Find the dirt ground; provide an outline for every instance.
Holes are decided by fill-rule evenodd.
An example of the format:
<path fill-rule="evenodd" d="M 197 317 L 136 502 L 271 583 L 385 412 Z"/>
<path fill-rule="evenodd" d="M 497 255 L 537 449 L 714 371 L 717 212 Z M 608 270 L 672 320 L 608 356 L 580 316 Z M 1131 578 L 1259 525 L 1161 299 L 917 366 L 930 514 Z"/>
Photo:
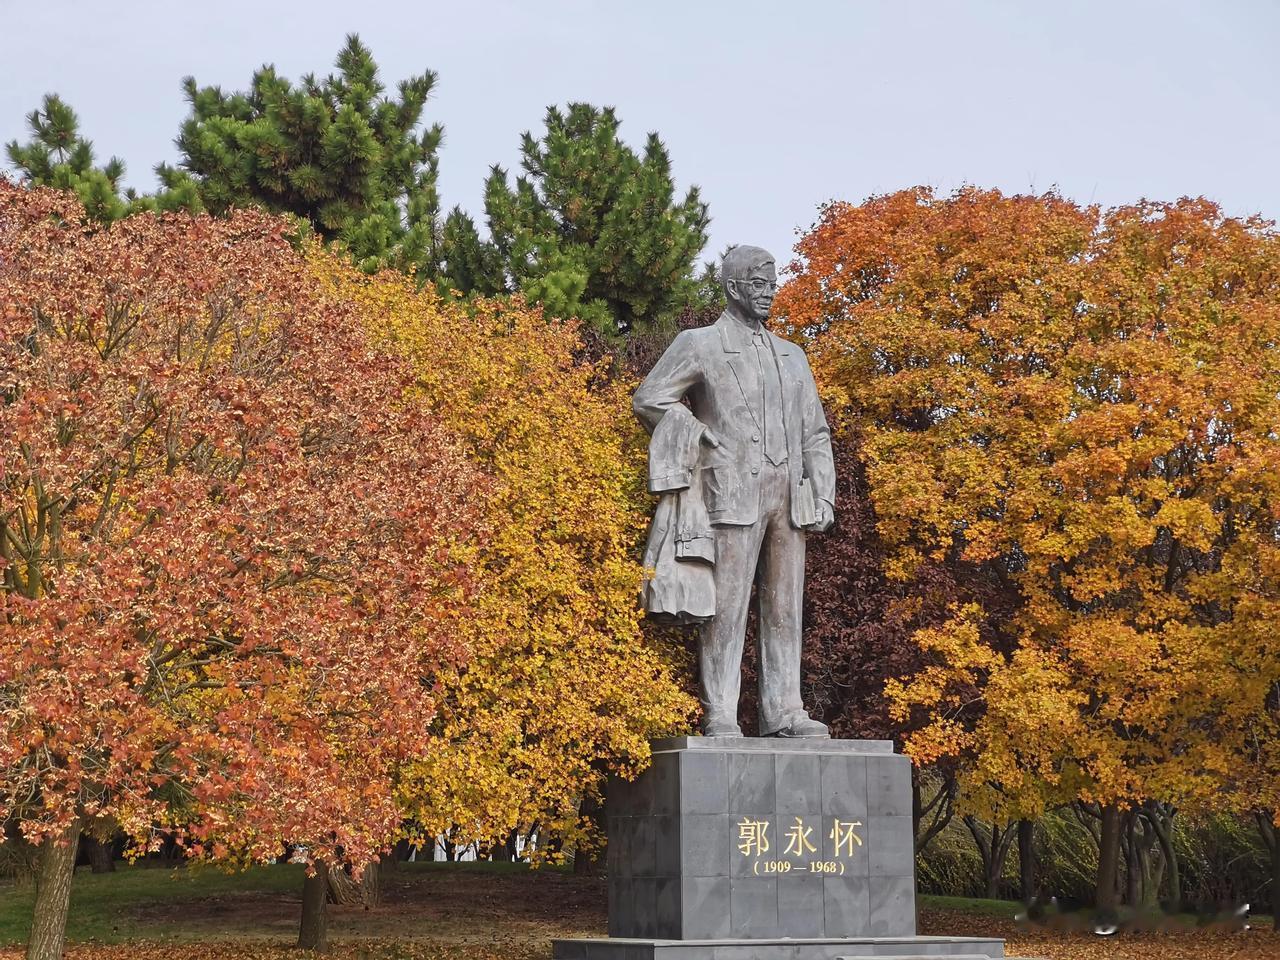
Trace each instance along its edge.
<path fill-rule="evenodd" d="M 386 878 L 384 903 L 376 908 L 331 907 L 331 933 L 335 940 L 354 938 L 428 938 L 436 943 L 475 948 L 506 948 L 514 956 L 549 956 L 549 942 L 553 937 L 603 935 L 606 924 L 606 890 L 603 882 L 549 871 L 536 875 L 400 871 Z M 1173 934 L 1122 933 L 1113 938 L 1021 927 L 1012 921 L 977 914 L 925 909 L 920 916 L 920 933 L 939 935 L 996 936 L 1006 939 L 1009 957 L 1044 957 L 1050 960 L 1129 960 L 1280 960 L 1280 937 L 1263 930 L 1229 934 L 1219 931 L 1190 931 Z M 207 929 L 209 938 L 237 929 L 261 929 L 286 938 L 295 934 L 301 899 L 289 895 L 272 903 L 219 900 L 169 909 L 140 919 L 175 922 L 189 928 Z"/>
<path fill-rule="evenodd" d="M 335 941 L 351 938 L 426 938 L 459 944 L 530 939 L 549 940 L 554 937 L 599 934 L 605 924 L 606 896 L 604 882 L 549 870 L 536 873 L 479 873 L 443 870 L 400 870 L 389 871 L 383 879 L 383 903 L 374 907 L 329 905 L 330 935 Z M 134 911 L 134 919 L 148 927 L 179 931 L 184 939 L 202 940 L 244 936 L 249 929 L 265 937 L 296 937 L 301 905 L 300 891 L 280 894 L 237 893 L 184 902 L 152 904 Z"/>
<path fill-rule="evenodd" d="M 1052 960 L 1280 960 L 1280 937 L 1268 929 L 1233 932 L 1198 930 L 1173 933 L 1121 932 L 1112 937 L 1101 937 L 1088 933 L 1071 933 L 1041 928 L 1025 928 L 1011 920 L 973 914 L 925 909 L 921 912 L 919 933 L 937 935 L 990 936 L 1006 939 L 1006 956 Z"/>
<path fill-rule="evenodd" d="M 336 960 L 549 960 L 552 937 L 604 935 L 606 895 L 603 882 L 551 871 L 527 873 L 478 873 L 444 870 L 398 870 L 386 877 L 384 903 L 376 908 L 331 907 L 330 931 Z M 67 953 L 72 960 L 260 960 L 300 956 L 291 946 L 296 937 L 301 898 L 294 893 L 228 893 L 133 908 L 130 919 L 159 939 L 123 945 L 76 944 Z M 978 914 L 926 909 L 921 914 L 920 933 L 1005 937 L 1008 956 L 1076 960 L 1280 960 L 1280 936 L 1261 930 L 1232 933 L 1198 931 L 1174 934 L 1123 933 L 1111 938 L 1046 930 L 1023 930 L 1015 922 Z M 17 960 L 22 952 L 0 950 L 0 960 Z"/>

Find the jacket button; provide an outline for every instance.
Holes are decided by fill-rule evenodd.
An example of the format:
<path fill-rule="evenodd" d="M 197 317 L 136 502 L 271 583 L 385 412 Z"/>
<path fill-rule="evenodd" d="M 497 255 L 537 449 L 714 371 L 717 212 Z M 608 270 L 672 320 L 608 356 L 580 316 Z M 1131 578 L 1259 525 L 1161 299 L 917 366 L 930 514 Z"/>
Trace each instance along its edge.
<path fill-rule="evenodd" d="M 751 474 L 754 475 L 758 475 L 759 473 L 759 468 L 753 467 L 751 470 Z"/>
<path fill-rule="evenodd" d="M 751 439 L 752 439 L 752 442 L 759 442 L 759 436 L 757 435 L 753 435 Z"/>

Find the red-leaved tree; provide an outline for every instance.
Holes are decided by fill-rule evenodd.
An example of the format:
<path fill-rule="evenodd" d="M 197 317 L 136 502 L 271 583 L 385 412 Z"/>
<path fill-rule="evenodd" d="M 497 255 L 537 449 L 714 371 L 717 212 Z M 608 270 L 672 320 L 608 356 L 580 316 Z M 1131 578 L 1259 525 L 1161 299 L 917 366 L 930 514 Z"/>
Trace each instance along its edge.
<path fill-rule="evenodd" d="M 392 794 L 395 765 L 425 749 L 434 671 L 465 656 L 452 629 L 469 593 L 460 544 L 475 535 L 474 474 L 441 430 L 408 399 L 402 363 L 371 348 L 358 317 L 320 295 L 287 238 L 287 222 L 251 211 L 226 218 L 140 215 L 106 228 L 89 223 L 72 197 L 0 183 L 0 815 L 8 837 L 33 849 L 38 893 L 28 956 L 61 956 L 76 837 L 86 828 L 118 827 L 143 849 L 163 832 L 176 834 L 197 857 L 270 858 L 286 843 L 305 845 L 315 860 L 366 864 L 393 835 L 399 816 Z"/>

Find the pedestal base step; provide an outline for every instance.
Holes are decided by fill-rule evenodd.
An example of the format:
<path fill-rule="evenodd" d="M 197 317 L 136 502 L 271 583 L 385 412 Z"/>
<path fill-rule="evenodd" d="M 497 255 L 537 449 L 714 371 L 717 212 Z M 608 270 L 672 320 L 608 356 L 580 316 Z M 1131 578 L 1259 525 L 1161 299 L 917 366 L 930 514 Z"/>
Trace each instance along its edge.
<path fill-rule="evenodd" d="M 873 960 L 878 957 L 899 960 L 1004 960 L 1003 939 L 985 938 L 916 936 L 892 938 L 662 940 L 623 938 L 588 938 L 552 940 L 552 955 L 555 960 Z"/>

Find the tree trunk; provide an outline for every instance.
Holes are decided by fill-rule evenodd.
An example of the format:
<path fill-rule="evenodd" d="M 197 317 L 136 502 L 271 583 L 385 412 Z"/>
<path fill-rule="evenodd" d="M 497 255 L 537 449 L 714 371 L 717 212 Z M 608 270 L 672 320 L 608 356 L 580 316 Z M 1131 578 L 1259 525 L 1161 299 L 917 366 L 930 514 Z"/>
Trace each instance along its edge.
<path fill-rule="evenodd" d="M 1150 819 L 1141 815 L 1140 810 L 1135 816 L 1135 825 L 1136 863 L 1140 871 L 1141 892 L 1140 899 L 1134 903 L 1146 909 L 1154 910 L 1159 907 L 1159 890 L 1167 864 L 1163 849 L 1158 842 L 1158 836 Z"/>
<path fill-rule="evenodd" d="M 25 840 L 14 817 L 0 822 L 4 834 L 0 838 L 0 843 L 7 844 L 8 856 L 5 861 L 11 869 L 17 885 L 27 889 L 34 885 L 36 865 L 40 848 L 32 845 Z"/>
<path fill-rule="evenodd" d="M 92 874 L 103 874 L 115 871 L 112 840 L 100 841 L 88 833 L 82 833 L 80 841 L 86 854 Z"/>
<path fill-rule="evenodd" d="M 1280 835 L 1277 836 L 1273 826 L 1273 840 L 1271 846 L 1271 908 L 1273 920 L 1273 932 L 1280 935 Z"/>
<path fill-rule="evenodd" d="M 184 856 L 182 848 L 180 847 L 174 834 L 167 834 L 160 847 L 159 855 L 162 865 L 167 866 L 182 860 Z"/>
<path fill-rule="evenodd" d="M 1276 828 L 1274 814 L 1270 811 L 1256 811 L 1255 818 L 1264 844 L 1270 855 L 1270 897 L 1273 922 L 1272 929 L 1274 933 L 1280 934 L 1280 831 Z"/>
<path fill-rule="evenodd" d="M 517 832 L 513 829 L 499 844 L 495 844 L 493 852 L 494 859 L 501 862 L 512 862 L 516 859 L 517 837 Z"/>
<path fill-rule="evenodd" d="M 35 899 L 31 931 L 26 954 L 27 960 L 60 960 L 64 950 L 67 918 L 80 830 L 80 822 L 76 822 L 60 836 L 48 838 L 40 845 L 35 867 Z"/>
<path fill-rule="evenodd" d="M 1019 856 L 1019 869 L 1020 885 L 1023 902 L 1029 905 L 1036 899 L 1038 892 L 1037 864 L 1034 846 L 1035 830 L 1035 821 L 1022 819 L 1018 821 L 1017 838 Z"/>
<path fill-rule="evenodd" d="M 603 802 L 592 794 L 586 794 L 581 801 L 579 811 L 580 818 L 591 822 L 595 829 L 595 841 L 586 847 L 580 842 L 576 845 L 573 864 L 573 874 L 578 875 L 593 875 L 598 873 L 601 860 L 600 854 L 605 833 Z"/>
<path fill-rule="evenodd" d="M 382 864 L 380 860 L 376 860 L 367 865 L 361 876 L 360 885 L 362 902 L 366 908 L 378 906 L 381 902 L 382 894 Z"/>
<path fill-rule="evenodd" d="M 380 862 L 374 861 L 366 866 L 358 882 L 347 870 L 339 868 L 328 871 L 327 877 L 329 902 L 344 905 L 360 904 L 367 908 L 378 905 L 380 901 Z"/>
<path fill-rule="evenodd" d="M 1143 873 L 1140 861 L 1139 821 L 1135 810 L 1125 811 L 1122 817 L 1122 848 L 1125 867 L 1125 902 L 1133 907 L 1139 906 L 1143 899 L 1142 881 Z"/>
<path fill-rule="evenodd" d="M 328 870 L 324 861 L 317 861 L 312 865 L 313 873 L 308 874 L 304 880 L 302 899 L 302 912 L 298 947 L 319 952 L 328 952 L 327 923 Z"/>
<path fill-rule="evenodd" d="M 376 904 L 380 904 L 387 898 L 388 890 L 393 886 L 395 874 L 398 870 L 400 861 L 397 860 L 395 851 L 380 857 L 376 898 Z"/>
<path fill-rule="evenodd" d="M 1149 803 L 1144 811 L 1147 820 L 1154 832 L 1161 849 L 1169 882 L 1169 897 L 1168 910 L 1172 913 L 1180 913 L 1182 906 L 1180 867 L 1173 841 L 1173 819 L 1177 810 L 1169 804 Z"/>
<path fill-rule="evenodd" d="M 1100 825 L 1102 815 L 1100 806 L 1077 800 L 1071 803 L 1069 807 L 1076 820 L 1087 833 L 1095 845 L 1100 849 L 1101 842 Z"/>
<path fill-rule="evenodd" d="M 921 783 L 921 770 L 912 764 L 913 819 L 914 853 L 919 855 L 936 836 L 947 826 L 954 816 L 954 803 L 957 792 L 957 783 L 954 776 L 948 773 L 942 773 L 942 782 L 928 803 L 923 803 Z"/>
<path fill-rule="evenodd" d="M 984 875 L 984 896 L 988 899 L 998 899 L 1004 866 L 1014 835 L 1016 824 L 1009 824 L 1002 828 L 998 823 L 992 823 L 989 828 L 970 814 L 963 818 L 974 839 L 982 860 Z"/>
<path fill-rule="evenodd" d="M 1100 915 L 1107 920 L 1114 920 L 1118 917 L 1119 897 L 1119 875 L 1122 817 L 1121 811 L 1113 805 L 1101 807 L 1101 834 L 1099 844 L 1099 857 L 1095 891 L 1095 902 Z"/>

